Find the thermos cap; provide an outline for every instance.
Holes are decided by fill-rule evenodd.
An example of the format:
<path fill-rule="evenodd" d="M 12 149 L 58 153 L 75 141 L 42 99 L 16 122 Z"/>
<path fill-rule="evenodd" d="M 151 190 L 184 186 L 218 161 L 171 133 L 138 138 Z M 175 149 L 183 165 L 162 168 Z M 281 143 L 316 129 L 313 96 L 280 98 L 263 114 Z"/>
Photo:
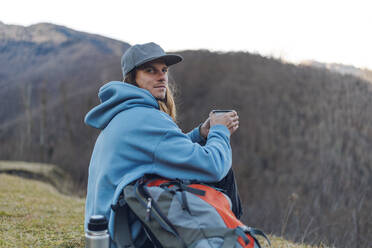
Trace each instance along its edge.
<path fill-rule="evenodd" d="M 88 230 L 91 231 L 102 231 L 107 230 L 108 224 L 106 218 L 102 215 L 94 215 L 90 217 L 88 224 Z"/>

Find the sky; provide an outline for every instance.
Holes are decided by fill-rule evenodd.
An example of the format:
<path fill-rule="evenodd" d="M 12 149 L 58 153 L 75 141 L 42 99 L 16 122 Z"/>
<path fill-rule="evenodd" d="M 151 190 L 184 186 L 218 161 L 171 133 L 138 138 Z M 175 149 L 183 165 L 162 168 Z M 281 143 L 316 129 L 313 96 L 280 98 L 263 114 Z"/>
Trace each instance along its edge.
<path fill-rule="evenodd" d="M 159 44 L 168 52 L 192 49 L 207 49 L 213 51 L 244 51 L 282 59 L 287 61 L 296 63 L 305 60 L 313 60 L 329 63 L 339 63 L 372 69 L 372 0 L 232 0 L 183 0 L 142 0 L 138 1 L 116 0 L 66 0 L 62 1 L 44 0 L 0 0 L 0 21 L 6 24 L 13 24 L 26 26 L 42 22 L 47 22 L 64 26 L 77 30 L 101 35 L 134 44 L 153 41 Z"/>

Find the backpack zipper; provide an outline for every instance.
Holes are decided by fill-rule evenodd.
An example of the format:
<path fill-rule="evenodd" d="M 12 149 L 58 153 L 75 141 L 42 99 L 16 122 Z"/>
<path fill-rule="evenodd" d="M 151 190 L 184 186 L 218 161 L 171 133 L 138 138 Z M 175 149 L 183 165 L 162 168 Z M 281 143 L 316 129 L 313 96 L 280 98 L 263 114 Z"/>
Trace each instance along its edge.
<path fill-rule="evenodd" d="M 152 202 L 152 198 L 148 197 L 150 198 L 147 198 L 148 202 L 147 201 L 146 214 L 146 218 L 145 220 L 149 222 L 150 220 L 151 222 L 151 214 Z"/>

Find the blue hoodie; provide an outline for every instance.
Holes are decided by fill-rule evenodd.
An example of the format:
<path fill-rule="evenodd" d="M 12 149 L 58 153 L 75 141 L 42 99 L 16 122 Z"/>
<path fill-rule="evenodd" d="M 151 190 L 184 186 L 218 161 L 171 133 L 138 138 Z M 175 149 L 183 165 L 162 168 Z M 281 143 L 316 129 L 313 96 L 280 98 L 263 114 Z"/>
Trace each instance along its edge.
<path fill-rule="evenodd" d="M 102 214 L 109 220 L 109 233 L 113 234 L 113 225 L 114 213 L 110 206 L 116 203 L 123 188 L 129 183 L 141 177 L 145 174 L 156 174 L 167 178 L 192 179 L 207 182 L 215 182 L 221 180 L 227 173 L 231 166 L 230 132 L 225 125 L 216 125 L 211 127 L 206 142 L 200 135 L 198 127 L 185 135 L 169 115 L 159 110 L 159 106 L 156 100 L 149 91 L 123 82 L 113 81 L 102 86 L 99 91 L 100 104 L 92 109 L 85 117 L 85 124 L 100 129 L 101 133 L 97 138 L 90 162 L 85 215 L 85 228 L 91 215 Z"/>

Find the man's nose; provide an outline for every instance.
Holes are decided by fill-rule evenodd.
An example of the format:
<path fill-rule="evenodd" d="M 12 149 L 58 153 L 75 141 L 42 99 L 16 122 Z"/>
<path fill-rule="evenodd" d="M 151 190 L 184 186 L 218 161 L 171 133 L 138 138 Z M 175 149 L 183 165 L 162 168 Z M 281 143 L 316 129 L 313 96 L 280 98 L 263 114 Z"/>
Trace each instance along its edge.
<path fill-rule="evenodd" d="M 166 72 L 164 72 L 160 71 L 159 74 L 159 81 L 165 81 L 166 79 Z"/>

